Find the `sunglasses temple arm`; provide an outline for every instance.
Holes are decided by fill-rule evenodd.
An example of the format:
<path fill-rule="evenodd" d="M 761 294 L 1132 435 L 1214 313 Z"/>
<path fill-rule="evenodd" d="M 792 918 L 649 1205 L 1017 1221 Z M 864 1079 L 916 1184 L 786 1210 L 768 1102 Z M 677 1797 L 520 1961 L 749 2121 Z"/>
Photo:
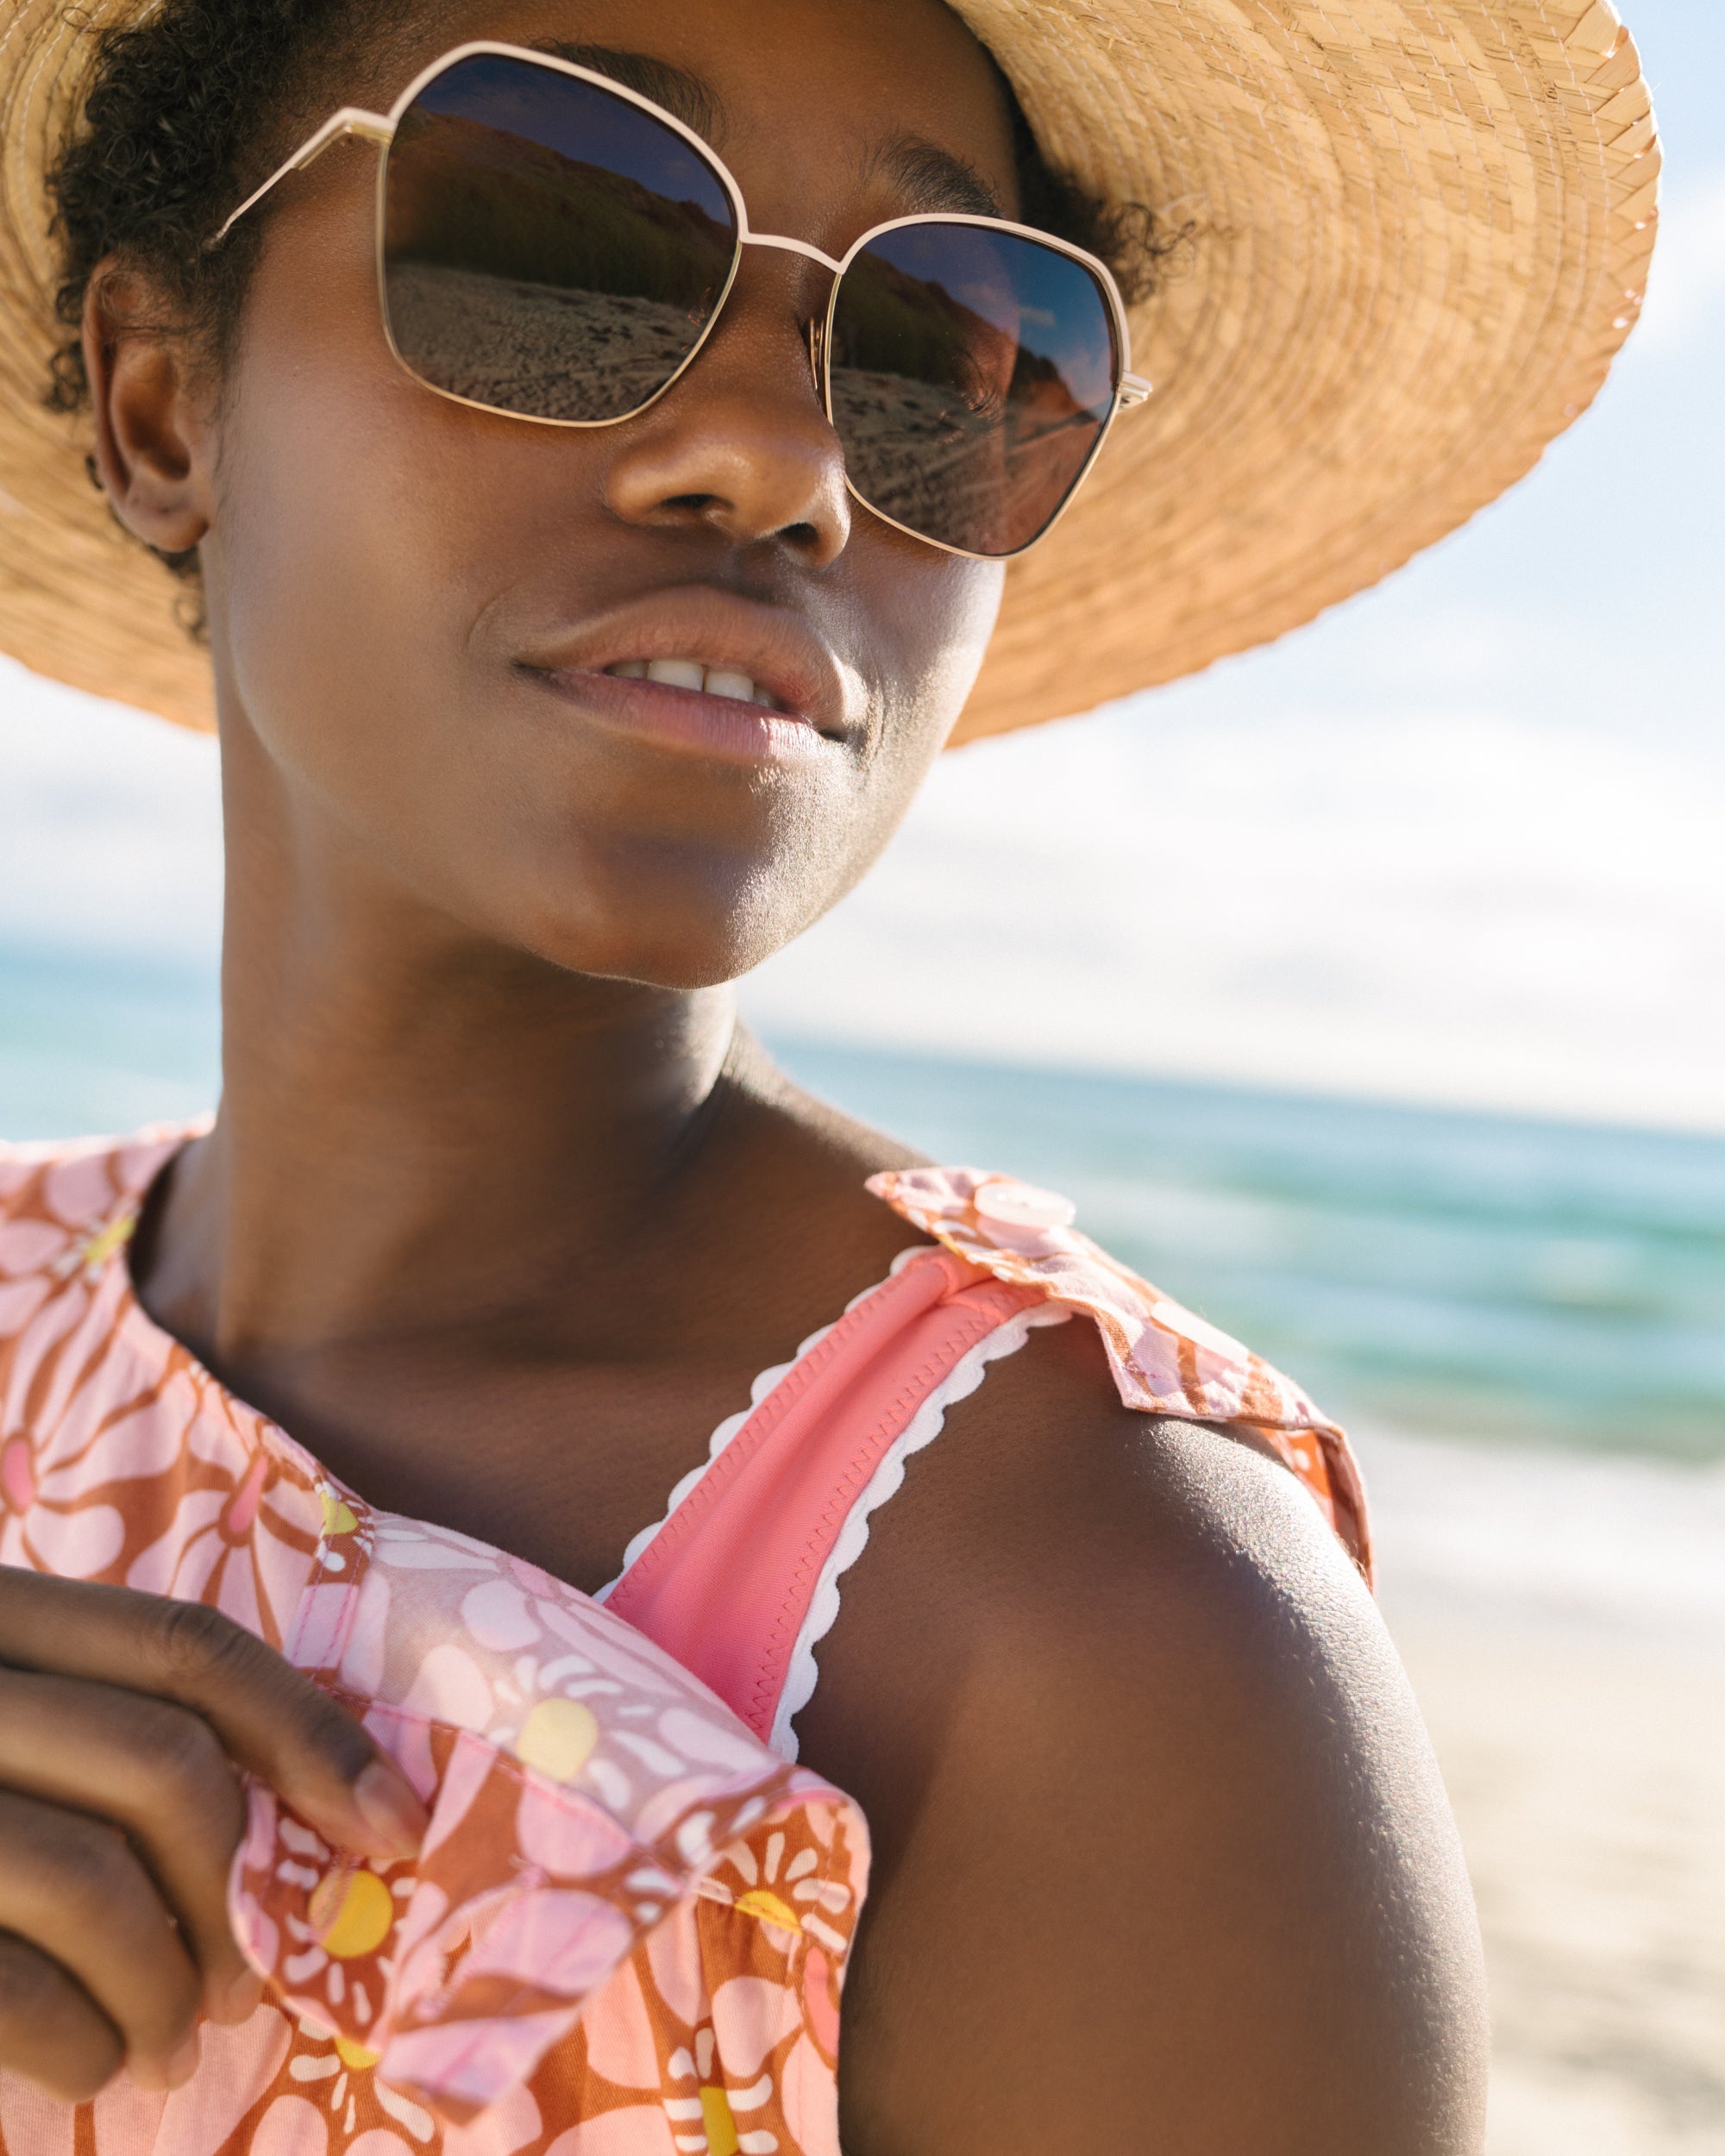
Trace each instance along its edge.
<path fill-rule="evenodd" d="M 338 110 L 229 215 L 219 229 L 205 243 L 205 252 L 212 251 L 222 243 L 233 226 L 289 174 L 307 169 L 334 142 L 351 135 L 386 146 L 393 137 L 393 124 L 388 117 L 358 108 L 346 107 Z"/>
<path fill-rule="evenodd" d="M 1153 385 L 1147 379 L 1131 373 L 1122 374 L 1116 401 L 1120 409 L 1128 409 L 1142 404 L 1152 394 Z"/>

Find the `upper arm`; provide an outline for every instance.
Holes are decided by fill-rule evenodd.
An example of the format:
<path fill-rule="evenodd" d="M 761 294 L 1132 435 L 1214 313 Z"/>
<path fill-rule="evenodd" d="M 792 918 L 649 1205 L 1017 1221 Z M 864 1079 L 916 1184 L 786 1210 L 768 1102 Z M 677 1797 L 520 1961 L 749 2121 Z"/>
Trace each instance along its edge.
<path fill-rule="evenodd" d="M 1483 2133 L 1484 2024 L 1477 1931 L 1450 1813 L 1417 1710 L 1374 1606 L 1308 1497 L 1282 1469 L 1200 1428 L 1138 1420 L 1130 1439 L 1094 1440 L 1105 1465 L 1021 1498 L 950 1602 L 938 1649 L 951 1673 L 938 1727 L 916 1747 L 910 1802 L 883 1843 L 881 1873 L 847 1997 L 843 2117 L 847 2156 L 1060 2156 L 1141 2150 L 1173 2156 L 1465 2156 Z"/>

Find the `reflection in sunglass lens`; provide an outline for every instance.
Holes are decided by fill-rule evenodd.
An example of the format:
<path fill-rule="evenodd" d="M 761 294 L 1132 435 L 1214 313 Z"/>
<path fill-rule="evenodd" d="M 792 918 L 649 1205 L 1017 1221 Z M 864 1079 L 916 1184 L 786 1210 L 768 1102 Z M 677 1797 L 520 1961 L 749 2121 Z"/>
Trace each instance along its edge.
<path fill-rule="evenodd" d="M 1043 243 L 988 226 L 933 222 L 906 226 L 872 240 L 844 272 L 834 304 L 831 344 L 831 409 L 852 486 L 869 505 L 913 532 L 972 553 L 1000 556 L 1019 551 L 1046 529 L 1082 475 L 1108 420 L 1120 366 L 1112 310 L 1095 274 L 1082 264 Z"/>
<path fill-rule="evenodd" d="M 544 419 L 597 422 L 624 417 L 662 391 L 693 349 L 725 287 L 737 244 L 732 204 L 712 167 L 682 135 L 625 98 L 554 69 L 499 54 L 475 54 L 455 63 L 430 83 L 403 116 L 388 154 L 385 185 L 384 289 L 389 330 L 402 360 L 431 386 L 505 412 Z"/>

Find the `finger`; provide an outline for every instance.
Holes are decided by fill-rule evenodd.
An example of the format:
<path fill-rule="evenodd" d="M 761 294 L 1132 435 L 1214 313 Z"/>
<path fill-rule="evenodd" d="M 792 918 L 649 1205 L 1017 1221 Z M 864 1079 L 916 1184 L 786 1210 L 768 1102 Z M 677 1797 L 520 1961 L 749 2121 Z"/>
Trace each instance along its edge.
<path fill-rule="evenodd" d="M 214 1609 L 121 1589 L 0 1568 L 0 1661 L 40 1672 L 104 1683 L 176 1702 L 204 1717 L 235 1763 L 266 1779 L 298 1812 L 336 1845 L 380 1858 L 395 1858 L 413 1853 L 425 1833 L 429 1814 L 410 1782 L 354 1719 L 273 1650 Z"/>
<path fill-rule="evenodd" d="M 199 1971 L 204 2010 L 218 2021 L 239 2020 L 255 2004 L 256 1985 L 232 1934 L 226 1904 L 229 1864 L 244 1829 L 245 1805 L 239 1775 L 210 1725 L 190 1708 L 103 1683 L 0 1670 L 0 1786 L 110 1821 L 128 1833 L 175 1915 Z"/>
<path fill-rule="evenodd" d="M 0 1933 L 0 2066 L 28 2077 L 72 2103 L 88 2101 L 107 2084 L 124 2061 L 123 2046 L 113 2025 L 63 1968 L 21 1938 Z"/>
<path fill-rule="evenodd" d="M 199 1980 L 173 1920 L 136 1854 L 121 1833 L 84 1814 L 0 1790 L 0 1926 L 47 1955 L 76 1980 L 118 2032 L 133 2078 L 147 2087 L 177 2087 L 195 2067 Z"/>

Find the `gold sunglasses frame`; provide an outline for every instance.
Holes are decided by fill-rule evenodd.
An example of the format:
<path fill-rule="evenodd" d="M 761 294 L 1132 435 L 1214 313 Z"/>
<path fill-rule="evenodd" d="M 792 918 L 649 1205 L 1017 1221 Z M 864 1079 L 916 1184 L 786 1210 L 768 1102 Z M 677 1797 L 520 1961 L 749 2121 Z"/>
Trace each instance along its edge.
<path fill-rule="evenodd" d="M 1088 454 L 1052 514 L 1032 539 L 1007 554 L 981 554 L 919 532 L 875 506 L 852 481 L 846 458 L 846 490 L 872 517 L 923 543 L 967 560 L 1005 561 L 1024 554 L 1050 536 L 1088 477 L 1120 411 L 1142 404 L 1151 393 L 1151 383 L 1130 371 L 1130 338 L 1124 303 L 1109 267 L 1089 252 L 1044 231 L 1013 221 L 963 213 L 927 213 L 885 221 L 861 235 L 840 259 L 794 236 L 751 231 L 741 187 L 718 153 L 693 129 L 651 99 L 603 74 L 552 55 L 504 42 L 475 40 L 449 49 L 413 78 L 385 115 L 348 105 L 338 109 L 234 210 L 206 244 L 210 250 L 220 246 L 234 226 L 290 174 L 305 170 L 335 142 L 352 135 L 381 147 L 376 179 L 375 257 L 381 324 L 392 356 L 410 378 L 431 392 L 472 409 L 532 424 L 589 429 L 625 424 L 666 396 L 699 356 L 719 320 L 749 246 L 777 249 L 814 261 L 830 272 L 832 279 L 825 316 L 810 317 L 807 332 L 810 360 L 827 421 L 838 433 L 832 406 L 831 369 L 831 330 L 843 277 L 861 252 L 888 233 L 919 225 L 974 226 L 1016 235 L 1078 262 L 1092 274 L 1110 310 L 1118 374 L 1112 402 Z M 588 84 L 643 110 L 687 142 L 718 178 L 731 204 L 737 228 L 730 273 L 694 344 L 660 390 L 626 413 L 593 422 L 549 417 L 469 399 L 428 380 L 400 353 L 391 323 L 385 272 L 386 193 L 389 154 L 402 119 L 427 86 L 460 62 L 480 54 L 511 59 Z"/>

